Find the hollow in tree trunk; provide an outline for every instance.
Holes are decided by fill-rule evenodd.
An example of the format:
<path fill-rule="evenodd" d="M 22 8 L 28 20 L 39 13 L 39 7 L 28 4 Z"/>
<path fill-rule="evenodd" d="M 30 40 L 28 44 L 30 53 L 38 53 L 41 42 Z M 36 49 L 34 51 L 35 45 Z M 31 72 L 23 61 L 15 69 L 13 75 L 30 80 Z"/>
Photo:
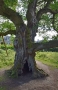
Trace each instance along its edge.
<path fill-rule="evenodd" d="M 29 29 L 25 25 L 21 25 L 20 28 L 17 30 L 16 37 L 14 42 L 14 47 L 16 51 L 16 54 L 15 53 L 14 70 L 15 70 L 15 73 L 16 75 L 19 76 L 19 75 L 23 75 L 23 74 L 31 73 L 34 78 L 41 77 L 42 75 L 44 75 L 42 72 L 39 71 L 39 69 L 37 69 L 37 67 L 36 67 L 36 62 L 35 62 L 35 52 L 33 48 L 33 44 L 31 38 L 30 38 L 30 32 Z M 19 30 L 19 29 L 21 29 Z M 20 32 L 19 31 L 20 31 Z"/>
<path fill-rule="evenodd" d="M 56 30 L 55 27 L 54 22 L 56 18 L 54 18 L 57 13 L 58 15 L 58 11 L 56 10 L 57 11 L 53 11 L 51 7 L 49 10 L 50 3 L 51 5 L 52 0 L 46 0 L 46 1 L 44 0 L 40 1 L 42 0 L 26 0 L 28 1 L 27 5 L 29 6 L 25 9 L 27 10 L 26 15 L 27 25 L 24 24 L 24 21 L 21 14 L 16 12 L 16 11 L 12 9 L 6 5 L 5 4 L 4 0 L 0 0 L 0 15 L 4 16 L 11 20 L 14 24 L 16 28 L 16 37 L 14 43 L 14 47 L 16 52 L 15 57 L 13 70 L 12 74 L 16 74 L 17 76 L 21 75 L 25 73 L 26 75 L 26 71 L 28 74 L 28 72 L 32 72 L 32 75 L 35 77 L 39 77 L 44 75 L 43 72 L 42 70 L 42 72 L 37 69 L 35 59 L 35 52 L 36 50 L 37 51 L 49 48 L 58 47 L 58 40 L 51 41 L 44 44 L 45 43 L 36 43 L 35 48 L 35 50 L 34 49 L 33 47 L 34 43 L 34 38 L 38 28 L 38 26 L 41 26 L 42 24 L 41 20 L 44 20 L 44 17 L 41 16 L 44 15 L 48 13 L 49 12 L 50 12 L 52 16 L 53 16 L 51 20 L 53 20 L 52 25 L 53 23 L 54 30 Z M 9 30 L 11 31 L 6 31 L 4 34 L 0 32 L 0 35 L 4 36 L 3 35 L 11 34 L 15 31 L 13 30 Z M 40 8 L 39 6 L 39 11 L 38 9 L 38 5 L 41 6 L 41 4 L 43 1 L 44 5 Z"/>

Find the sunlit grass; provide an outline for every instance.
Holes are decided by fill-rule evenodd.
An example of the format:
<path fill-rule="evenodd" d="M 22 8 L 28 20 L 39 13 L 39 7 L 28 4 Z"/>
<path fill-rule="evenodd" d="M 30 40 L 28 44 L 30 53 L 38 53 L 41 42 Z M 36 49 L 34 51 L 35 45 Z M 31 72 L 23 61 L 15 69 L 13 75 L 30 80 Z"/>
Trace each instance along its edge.
<path fill-rule="evenodd" d="M 8 45 L 7 48 L 8 55 L 7 57 L 6 51 L 4 46 L 2 46 L 4 45 L 0 46 L 0 68 L 13 65 L 15 56 L 15 53 L 14 49 L 12 45 Z M 43 63 L 53 67 L 58 68 L 58 52 L 36 52 L 36 56 L 35 59 L 42 62 Z"/>
<path fill-rule="evenodd" d="M 36 56 L 35 59 L 42 62 L 43 63 L 53 67 L 58 68 L 58 52 L 36 52 Z"/>
<path fill-rule="evenodd" d="M 7 66 L 13 65 L 14 61 L 14 58 L 15 54 L 14 50 L 10 48 L 11 49 L 7 49 L 8 56 L 7 57 L 6 50 L 3 48 L 2 50 L 0 46 L 0 68 Z"/>

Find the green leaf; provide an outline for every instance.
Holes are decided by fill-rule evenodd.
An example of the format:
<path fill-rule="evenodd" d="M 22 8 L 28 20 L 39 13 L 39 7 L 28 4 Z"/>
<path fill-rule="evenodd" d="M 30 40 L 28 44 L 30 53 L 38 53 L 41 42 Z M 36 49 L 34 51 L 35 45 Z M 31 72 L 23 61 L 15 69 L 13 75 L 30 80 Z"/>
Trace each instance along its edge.
<path fill-rule="evenodd" d="M 54 10 L 58 10 L 58 1 L 54 0 L 54 1 L 55 2 L 51 3 L 50 8 Z"/>
<path fill-rule="evenodd" d="M 14 10 L 15 10 L 18 3 L 18 0 L 4 0 L 4 1 L 6 5 Z"/>
<path fill-rule="evenodd" d="M 16 28 L 14 24 L 8 20 L 3 22 L 0 24 L 0 32 L 4 32 L 10 30 L 15 30 Z"/>

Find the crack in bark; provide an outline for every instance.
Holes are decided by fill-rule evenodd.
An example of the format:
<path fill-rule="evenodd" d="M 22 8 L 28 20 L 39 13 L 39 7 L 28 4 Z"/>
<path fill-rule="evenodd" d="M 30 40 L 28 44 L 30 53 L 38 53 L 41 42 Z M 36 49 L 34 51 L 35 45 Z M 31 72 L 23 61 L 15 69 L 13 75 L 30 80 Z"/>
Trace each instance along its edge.
<path fill-rule="evenodd" d="M 14 43 L 14 47 L 16 51 L 15 59 L 14 64 L 14 69 L 17 75 L 20 74 L 22 74 L 22 70 L 24 66 L 25 60 L 27 59 L 29 66 L 30 69 L 30 65 L 31 63 L 32 72 L 35 77 L 39 76 L 38 75 L 37 69 L 36 67 L 35 56 L 35 52 L 39 50 L 42 50 L 48 48 L 58 47 L 58 40 L 51 41 L 44 43 L 43 42 L 39 43 L 34 43 L 34 37 L 38 28 L 38 23 L 40 19 L 42 14 L 44 13 L 51 12 L 52 14 L 56 14 L 57 12 L 58 11 L 54 11 L 48 8 L 50 3 L 51 3 L 52 0 L 43 0 L 48 2 L 47 3 L 44 7 L 44 8 L 38 11 L 37 16 L 36 13 L 36 9 L 37 1 L 39 0 L 31 0 L 33 1 L 29 3 L 27 12 L 26 16 L 28 23 L 29 24 L 25 25 L 20 14 L 19 14 L 13 10 L 9 8 L 4 4 L 3 0 L 0 0 L 0 15 L 6 16 L 8 18 L 15 24 L 16 28 L 16 37 Z M 5 35 L 9 33 L 15 33 L 15 31 L 9 32 L 11 31 L 8 31 L 3 34 Z M 31 40 L 30 35 L 31 33 L 32 38 Z M 26 33 L 25 31 L 26 28 Z M 0 35 L 2 34 L 1 32 Z M 27 51 L 26 49 L 27 47 Z M 28 53 L 28 57 L 27 55 Z M 29 45 L 31 46 L 28 46 Z M 26 58 L 27 57 L 29 58 Z M 39 75 L 40 77 L 40 74 Z"/>

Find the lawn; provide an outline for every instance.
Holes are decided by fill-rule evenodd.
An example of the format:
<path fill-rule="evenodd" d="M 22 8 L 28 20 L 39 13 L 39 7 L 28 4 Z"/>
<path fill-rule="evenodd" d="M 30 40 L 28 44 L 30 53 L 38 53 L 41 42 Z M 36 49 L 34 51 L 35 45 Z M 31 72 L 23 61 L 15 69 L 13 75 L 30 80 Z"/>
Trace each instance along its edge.
<path fill-rule="evenodd" d="M 0 68 L 8 66 L 13 65 L 14 61 L 15 53 L 13 46 L 9 45 L 7 45 L 7 48 L 8 56 L 7 56 L 5 48 L 2 44 L 2 47 L 0 44 Z M 35 59 L 42 62 L 43 63 L 53 67 L 58 68 L 58 52 L 42 52 L 38 51 L 40 52 L 36 52 L 36 56 Z"/>
<path fill-rule="evenodd" d="M 6 53 L 5 47 L 0 45 L 0 68 L 8 66 L 13 65 L 14 62 L 15 52 L 12 46 L 7 46 L 7 49 L 8 57 Z"/>
<path fill-rule="evenodd" d="M 42 62 L 43 63 L 53 67 L 58 68 L 58 52 L 36 52 L 36 56 L 35 59 Z"/>

